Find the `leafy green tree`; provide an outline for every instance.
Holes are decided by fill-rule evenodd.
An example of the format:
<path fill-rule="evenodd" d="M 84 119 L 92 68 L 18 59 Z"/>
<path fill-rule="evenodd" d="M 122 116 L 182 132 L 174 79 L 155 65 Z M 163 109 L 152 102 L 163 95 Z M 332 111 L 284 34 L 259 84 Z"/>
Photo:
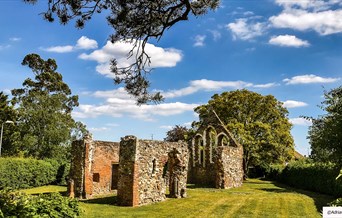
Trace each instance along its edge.
<path fill-rule="evenodd" d="M 13 142 L 13 140 L 15 137 L 17 133 L 17 129 L 15 125 L 8 124 L 4 124 L 2 143 L 1 150 L 1 156 L 9 156 L 17 153 L 18 148 L 16 148 Z M 2 92 L 0 92 L 0 129 L 2 124 L 7 121 L 11 121 L 15 122 L 17 118 L 17 114 L 16 111 L 13 106 L 11 106 L 8 99 L 8 95 L 7 95 Z"/>
<path fill-rule="evenodd" d="M 257 93 L 243 89 L 213 95 L 208 104 L 197 107 L 195 110 L 199 115 L 199 123 L 204 125 L 218 121 L 213 112 L 213 110 L 232 133 L 239 143 L 243 145 L 244 151 L 244 171 L 247 176 L 249 167 L 256 166 L 260 166 L 264 167 L 270 164 L 280 163 L 284 163 L 293 157 L 294 149 L 293 139 L 290 133 L 291 125 L 288 119 L 288 112 L 276 98 L 271 95 L 263 96 Z"/>
<path fill-rule="evenodd" d="M 25 152 L 25 156 L 31 156 L 39 158 L 51 158 L 66 151 L 67 144 L 71 139 L 71 130 L 76 127 L 75 121 L 72 119 L 71 114 L 73 107 L 78 106 L 78 96 L 71 95 L 71 91 L 67 84 L 63 82 L 61 73 L 56 72 L 57 65 L 54 59 L 43 60 L 38 54 L 28 54 L 23 60 L 22 65 L 27 66 L 31 69 L 35 76 L 34 80 L 30 78 L 26 79 L 23 84 L 23 88 L 11 90 L 13 97 L 12 102 L 17 106 L 18 116 L 17 124 L 20 130 L 20 135 L 15 143 Z"/>
<path fill-rule="evenodd" d="M 309 129 L 309 138 L 311 146 L 311 156 L 315 161 L 326 162 L 332 162 L 342 166 L 342 86 L 341 86 L 323 94 L 325 99 L 322 103 L 321 108 L 327 112 L 327 114 L 320 116 L 316 119 L 312 119 L 312 125 Z"/>
<path fill-rule="evenodd" d="M 162 100 L 162 96 L 158 93 L 150 94 L 147 90 L 150 84 L 147 78 L 149 71 L 148 65 L 150 64 L 150 57 L 145 51 L 145 44 L 152 38 L 159 40 L 163 35 L 165 31 L 179 22 L 188 20 L 191 15 L 197 17 L 206 13 L 219 7 L 219 0 L 179 0 L 175 1 L 163 0 L 142 0 L 138 1 L 134 0 L 51 0 L 47 2 L 48 8 L 43 15 L 47 21 L 53 22 L 57 16 L 61 24 L 67 24 L 71 19 L 76 19 L 76 28 L 83 28 L 86 22 L 91 19 L 94 14 L 103 12 L 107 14 L 107 23 L 113 28 L 115 33 L 110 38 L 112 42 L 122 41 L 122 40 L 134 43 L 134 48 L 138 48 L 139 53 L 135 54 L 132 49 L 128 56 L 135 58 L 136 62 L 126 68 L 118 68 L 115 60 L 112 61 L 112 71 L 116 77 L 114 81 L 118 84 L 124 83 L 128 93 L 136 97 L 139 104 L 151 101 L 157 102 Z M 34 4 L 39 0 L 24 0 L 24 2 Z"/>
<path fill-rule="evenodd" d="M 178 142 L 179 140 L 186 141 L 188 138 L 190 131 L 187 127 L 179 125 L 177 125 L 174 127 L 166 133 L 167 137 L 163 139 L 165 140 L 164 141 L 174 142 Z"/>

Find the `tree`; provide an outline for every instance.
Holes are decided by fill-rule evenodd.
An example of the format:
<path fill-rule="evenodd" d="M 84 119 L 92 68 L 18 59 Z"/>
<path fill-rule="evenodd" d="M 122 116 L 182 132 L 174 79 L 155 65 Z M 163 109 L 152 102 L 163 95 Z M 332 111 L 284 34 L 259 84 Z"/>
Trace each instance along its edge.
<path fill-rule="evenodd" d="M 1 156 L 8 156 L 17 153 L 17 149 L 14 145 L 13 140 L 15 137 L 17 130 L 16 126 L 14 125 L 9 124 L 5 124 L 3 131 L 2 145 L 1 148 Z M 15 122 L 17 118 L 17 114 L 15 109 L 14 108 L 14 107 L 9 104 L 8 95 L 7 95 L 2 92 L 0 92 L 0 129 L 2 124 L 7 121 L 11 121 Z"/>
<path fill-rule="evenodd" d="M 167 137 L 163 139 L 165 140 L 163 141 L 174 142 L 178 142 L 179 140 L 186 141 L 188 139 L 189 131 L 190 131 L 187 127 L 179 125 L 177 125 L 174 127 L 166 133 Z"/>
<path fill-rule="evenodd" d="M 57 72 L 57 65 L 54 59 L 43 60 L 38 54 L 28 54 L 23 60 L 22 65 L 29 67 L 35 75 L 35 79 L 27 78 L 23 84 L 23 88 L 11 90 L 13 97 L 12 101 L 17 107 L 18 115 L 17 124 L 20 130 L 20 134 L 16 143 L 26 152 L 25 155 L 40 158 L 50 158 L 59 154 L 66 146 L 71 139 L 71 130 L 76 127 L 75 121 L 72 119 L 71 114 L 73 107 L 78 106 L 78 96 L 72 95 L 69 86 L 63 82 L 62 75 Z"/>
<path fill-rule="evenodd" d="M 115 84 L 124 83 L 127 92 L 137 98 L 137 103 L 141 104 L 149 101 L 158 102 L 163 99 L 160 93 L 149 94 L 148 89 L 150 84 L 146 76 L 150 71 L 148 66 L 150 62 L 150 57 L 145 51 L 145 44 L 152 38 L 159 40 L 163 35 L 166 30 L 173 26 L 178 22 L 188 20 L 191 15 L 197 17 L 217 8 L 219 4 L 219 0 L 198 0 L 194 1 L 190 0 L 139 0 L 74 0 L 48 0 L 48 10 L 43 13 L 43 18 L 52 23 L 57 15 L 61 24 L 67 24 L 71 19 L 76 19 L 76 28 L 83 28 L 86 22 L 91 19 L 95 13 L 108 12 L 107 20 L 108 24 L 113 28 L 115 33 L 110 36 L 111 42 L 124 41 L 128 41 L 134 43 L 134 47 L 128 55 L 130 57 L 134 57 L 136 61 L 132 65 L 122 68 L 117 68 L 117 63 L 113 58 L 111 70 L 115 75 Z M 24 0 L 24 2 L 34 4 L 39 0 Z M 138 52 L 134 52 L 134 48 L 137 48 Z"/>
<path fill-rule="evenodd" d="M 243 145 L 244 151 L 244 170 L 247 176 L 249 167 L 256 166 L 260 166 L 264 167 L 274 163 L 284 163 L 292 158 L 294 151 L 293 139 L 290 133 L 291 125 L 288 119 L 288 112 L 276 98 L 271 95 L 263 96 L 257 93 L 243 89 L 213 95 L 208 104 L 197 107 L 195 110 L 199 115 L 199 123 L 205 125 L 214 122 L 218 122 L 213 112 L 213 109 L 223 122 L 232 133 L 239 143 Z"/>
<path fill-rule="evenodd" d="M 341 86 L 323 94 L 325 99 L 321 104 L 321 108 L 327 112 L 327 114 L 320 116 L 316 119 L 312 119 L 312 125 L 309 129 L 309 134 L 308 139 L 310 140 L 311 148 L 311 156 L 315 161 L 328 162 L 332 162 L 342 166 L 342 86 Z"/>

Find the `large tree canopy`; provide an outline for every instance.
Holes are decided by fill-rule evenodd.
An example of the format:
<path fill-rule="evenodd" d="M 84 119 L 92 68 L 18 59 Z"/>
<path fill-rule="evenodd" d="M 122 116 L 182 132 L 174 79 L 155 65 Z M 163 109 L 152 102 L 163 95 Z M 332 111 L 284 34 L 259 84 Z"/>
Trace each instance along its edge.
<path fill-rule="evenodd" d="M 341 166 L 342 166 L 342 86 L 339 87 L 324 93 L 325 100 L 322 103 L 321 108 L 328 113 L 324 115 L 312 120 L 312 125 L 309 129 L 309 135 L 308 137 L 310 141 L 312 151 L 311 156 L 314 160 L 318 161 L 329 162 L 333 162 Z"/>
<path fill-rule="evenodd" d="M 72 107 L 78 106 L 78 96 L 71 95 L 71 91 L 67 84 L 63 82 L 61 73 L 56 72 L 57 65 L 54 59 L 43 60 L 38 54 L 28 54 L 23 60 L 22 65 L 27 66 L 32 70 L 35 76 L 34 80 L 30 78 L 26 79 L 23 84 L 23 88 L 11 90 L 13 97 L 12 101 L 17 107 L 18 117 L 16 122 L 19 129 L 20 133 L 17 137 L 15 144 L 25 152 L 24 156 L 31 156 L 41 158 L 49 157 L 54 157 L 60 153 L 66 147 L 66 143 L 71 140 L 71 132 L 76 128 L 82 126 L 75 123 L 71 116 Z"/>
<path fill-rule="evenodd" d="M 47 0 L 47 11 L 43 13 L 45 19 L 50 22 L 54 22 L 56 15 L 62 24 L 67 24 L 70 20 L 75 19 L 77 28 L 83 28 L 86 22 L 91 19 L 94 14 L 104 12 L 110 13 L 107 17 L 107 22 L 114 29 L 114 33 L 110 38 L 112 42 L 123 40 L 132 42 L 137 47 L 139 52 L 134 55 L 133 48 L 128 56 L 135 56 L 135 63 L 127 67 L 122 68 L 118 68 L 115 60 L 112 61 L 112 71 L 116 76 L 114 81 L 118 84 L 124 83 L 128 93 L 136 97 L 139 103 L 145 103 L 149 101 L 153 101 L 157 102 L 162 100 L 162 96 L 158 93 L 150 94 L 147 89 L 150 85 L 146 75 L 149 71 L 150 56 L 145 52 L 145 46 L 150 38 L 160 39 L 166 30 L 181 21 L 188 20 L 191 15 L 198 16 L 205 14 L 209 10 L 217 9 L 220 0 L 198 0 L 194 1 L 190 0 L 123 0 Z M 23 0 L 27 3 L 35 3 L 39 0 Z"/>
<path fill-rule="evenodd" d="M 290 133 L 291 125 L 287 117 L 288 113 L 287 109 L 283 107 L 281 102 L 271 95 L 263 96 L 257 93 L 243 89 L 229 92 L 225 92 L 219 95 L 215 94 L 207 104 L 198 107 L 194 110 L 199 114 L 200 124 L 206 124 L 214 122 L 218 122 L 213 112 L 215 111 L 222 121 L 233 134 L 238 141 L 244 148 L 244 169 L 246 175 L 250 166 L 266 166 L 273 163 L 284 163 L 293 157 L 294 147 L 293 139 Z"/>

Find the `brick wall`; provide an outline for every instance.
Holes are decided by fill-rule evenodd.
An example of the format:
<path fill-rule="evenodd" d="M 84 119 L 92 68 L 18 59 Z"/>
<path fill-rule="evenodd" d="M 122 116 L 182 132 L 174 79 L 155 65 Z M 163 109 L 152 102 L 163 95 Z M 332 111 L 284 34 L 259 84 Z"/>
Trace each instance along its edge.
<path fill-rule="evenodd" d="M 187 143 L 181 142 L 170 142 L 146 140 L 139 140 L 133 136 L 127 136 L 122 139 L 120 146 L 120 162 L 119 169 L 120 173 L 118 189 L 118 200 L 121 205 L 134 206 L 148 204 L 165 200 L 166 196 L 166 185 L 168 184 L 170 188 L 170 197 L 186 197 L 186 185 L 189 155 Z"/>

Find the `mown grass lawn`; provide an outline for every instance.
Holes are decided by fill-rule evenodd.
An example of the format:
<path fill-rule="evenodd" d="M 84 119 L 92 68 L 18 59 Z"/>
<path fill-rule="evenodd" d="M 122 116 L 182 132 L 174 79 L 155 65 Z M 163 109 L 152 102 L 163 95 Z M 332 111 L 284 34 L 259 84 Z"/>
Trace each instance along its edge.
<path fill-rule="evenodd" d="M 295 189 L 282 185 L 268 181 L 250 179 L 244 183 L 242 187 L 226 190 L 221 190 L 209 188 L 199 188 L 189 185 L 188 190 L 188 197 L 184 199 L 167 199 L 166 201 L 150 205 L 133 208 L 129 207 L 120 207 L 115 205 L 116 200 L 116 196 L 104 196 L 100 198 L 88 200 L 81 202 L 80 206 L 83 212 L 81 217 L 141 217 L 191 217 L 195 218 L 200 217 L 226 217 L 230 218 L 239 217 L 306 217 L 310 218 L 317 217 L 321 217 L 320 212 L 327 203 L 334 199 L 330 196 L 318 194 L 311 192 Z M 31 189 L 29 193 L 35 193 L 35 189 Z"/>

